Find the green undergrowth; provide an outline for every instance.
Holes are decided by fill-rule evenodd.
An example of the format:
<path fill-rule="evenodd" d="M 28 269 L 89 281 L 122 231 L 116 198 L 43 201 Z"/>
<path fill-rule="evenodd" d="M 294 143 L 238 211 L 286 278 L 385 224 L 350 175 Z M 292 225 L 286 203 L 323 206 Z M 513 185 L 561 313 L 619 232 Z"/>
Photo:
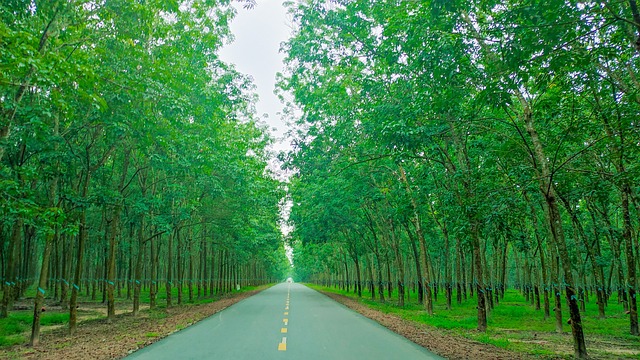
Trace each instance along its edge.
<path fill-rule="evenodd" d="M 27 341 L 29 332 L 33 322 L 33 316 L 32 311 L 11 312 L 7 318 L 0 319 L 0 347 L 10 346 L 23 343 Z M 41 326 L 63 325 L 68 323 L 69 319 L 69 313 L 50 313 L 44 312 L 41 316 Z"/>
<path fill-rule="evenodd" d="M 397 306 L 397 292 L 393 292 L 390 301 L 385 291 L 385 303 L 380 302 L 377 293 L 375 301 L 371 299 L 370 292 L 364 290 L 362 298 L 358 299 L 357 294 L 338 289 L 309 284 L 313 289 L 344 295 L 358 300 L 369 307 L 383 312 L 397 315 L 405 319 L 440 329 L 444 332 L 514 351 L 550 358 L 566 357 L 571 358 L 573 352 L 570 326 L 565 322 L 568 318 L 568 309 L 563 307 L 564 327 L 564 334 L 555 333 L 555 324 L 552 311 L 551 318 L 545 320 L 543 310 L 535 310 L 534 306 L 527 302 L 522 294 L 516 290 L 508 290 L 499 304 L 488 314 L 488 331 L 484 333 L 477 332 L 477 301 L 475 297 L 464 300 L 457 305 L 454 292 L 452 310 L 446 310 L 446 300 L 443 293 L 439 294 L 438 299 L 434 303 L 434 314 L 430 316 L 424 310 L 422 305 L 418 304 L 415 292 L 411 294 L 404 307 Z M 610 299 L 606 311 L 607 319 L 597 319 L 598 312 L 595 298 L 586 304 L 586 311 L 581 314 L 588 348 L 594 358 L 640 358 L 640 338 L 629 335 L 629 320 L 615 294 Z"/>

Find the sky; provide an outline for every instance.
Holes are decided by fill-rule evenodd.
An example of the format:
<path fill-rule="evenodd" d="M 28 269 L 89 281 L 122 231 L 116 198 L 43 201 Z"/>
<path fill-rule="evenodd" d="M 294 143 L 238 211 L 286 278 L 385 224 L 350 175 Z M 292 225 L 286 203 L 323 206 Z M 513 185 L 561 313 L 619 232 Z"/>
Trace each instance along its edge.
<path fill-rule="evenodd" d="M 286 131 L 286 125 L 279 115 L 283 108 L 278 98 L 274 93 L 276 77 L 276 72 L 283 72 L 283 62 L 284 54 L 279 52 L 281 42 L 286 41 L 291 32 L 291 22 L 287 20 L 287 11 L 282 4 L 284 0 L 258 0 L 256 6 L 251 9 L 244 9 L 241 5 L 236 3 L 237 14 L 230 27 L 235 39 L 231 44 L 225 46 L 220 53 L 221 59 L 226 62 L 235 64 L 237 70 L 241 73 L 252 76 L 259 99 L 256 105 L 257 113 L 268 125 L 277 142 L 274 146 L 274 151 L 287 150 L 291 147 L 288 142 L 283 139 Z M 263 114 L 268 114 L 266 120 Z"/>
<path fill-rule="evenodd" d="M 252 77 L 259 99 L 256 105 L 257 114 L 269 125 L 270 130 L 276 141 L 272 150 L 279 151 L 285 151 L 290 149 L 290 143 L 283 138 L 287 128 L 285 122 L 278 114 L 283 110 L 283 105 L 274 93 L 276 80 L 276 73 L 283 71 L 283 64 L 284 54 L 279 51 L 281 43 L 287 40 L 291 33 L 291 22 L 287 16 L 287 10 L 282 4 L 284 0 L 257 0 L 256 6 L 251 9 L 245 9 L 239 4 L 234 4 L 238 13 L 230 25 L 231 31 L 234 35 L 234 41 L 223 48 L 220 53 L 220 58 L 225 62 L 235 64 L 236 70 Z M 291 205 L 289 201 L 281 205 L 281 215 L 283 219 L 280 225 L 282 233 L 286 236 L 291 230 L 286 224 Z M 285 244 L 288 260 L 293 264 L 292 249 Z"/>

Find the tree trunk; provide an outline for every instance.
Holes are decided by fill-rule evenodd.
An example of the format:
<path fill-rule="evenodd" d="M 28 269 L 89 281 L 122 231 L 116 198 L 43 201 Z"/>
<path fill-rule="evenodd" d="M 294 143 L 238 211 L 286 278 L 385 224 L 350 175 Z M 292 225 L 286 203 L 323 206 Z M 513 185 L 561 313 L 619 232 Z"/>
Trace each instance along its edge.
<path fill-rule="evenodd" d="M 177 277 L 176 284 L 178 292 L 177 297 L 177 304 L 180 305 L 182 304 L 183 286 L 183 268 L 182 261 L 183 263 L 182 251 L 181 247 L 182 245 L 180 228 L 176 232 L 176 279 Z"/>
<path fill-rule="evenodd" d="M 145 223 L 144 218 L 144 214 L 141 214 L 139 220 L 137 238 L 137 254 L 135 262 L 134 270 L 133 285 L 133 308 L 132 312 L 133 316 L 137 316 L 139 312 L 140 306 L 140 300 L 142 281 L 142 269 L 143 261 L 145 253 L 144 231 Z"/>
<path fill-rule="evenodd" d="M 400 251 L 401 244 L 399 239 L 396 235 L 394 227 L 391 222 L 390 227 L 391 240 L 393 249 L 396 259 L 398 270 L 398 278 L 397 282 L 398 286 L 398 306 L 403 307 L 405 304 L 405 271 L 404 266 L 403 257 Z"/>
<path fill-rule="evenodd" d="M 550 288 L 547 276 L 547 266 L 545 258 L 545 253 L 540 236 L 538 230 L 538 219 L 535 210 L 534 204 L 530 202 L 526 194 L 524 194 L 526 200 L 529 204 L 532 216 L 533 229 L 536 240 L 538 247 L 539 256 L 540 260 L 541 272 L 543 291 L 544 311 L 544 320 L 548 319 L 550 316 L 550 309 L 549 290 Z"/>
<path fill-rule="evenodd" d="M 461 244 L 460 237 L 456 236 L 455 258 L 456 286 L 456 296 L 457 304 L 460 305 L 462 304 L 463 294 L 463 288 L 465 288 L 465 281 L 463 278 L 464 275 L 462 266 L 461 249 Z"/>
<path fill-rule="evenodd" d="M 575 229 L 578 235 L 583 241 L 587 252 L 587 256 L 590 261 L 596 283 L 596 289 L 598 312 L 598 316 L 601 320 L 605 318 L 604 289 L 604 274 L 602 268 L 597 263 L 596 258 L 601 256 L 600 254 L 595 252 L 588 239 L 575 211 L 571 206 L 568 199 L 560 194 L 559 196 L 570 216 Z M 584 302 L 581 303 L 585 306 Z"/>
<path fill-rule="evenodd" d="M 78 305 L 77 301 L 82 279 L 84 255 L 84 249 L 86 241 L 88 237 L 88 229 L 86 217 L 87 207 L 83 206 L 80 211 L 79 224 L 79 229 L 77 245 L 77 249 L 76 264 L 72 288 L 69 307 L 70 312 L 69 325 L 69 334 L 71 335 L 75 334 L 77 327 L 77 311 Z M 91 172 L 88 168 L 83 179 L 81 194 L 81 199 L 86 199 L 88 194 L 88 190 L 91 176 Z"/>
<path fill-rule="evenodd" d="M 633 247 L 632 231 L 631 218 L 629 208 L 629 201 L 631 190 L 629 185 L 626 181 L 622 188 L 622 206 L 624 229 L 623 234 L 623 238 L 625 241 L 625 255 L 627 263 L 628 294 L 630 322 L 630 334 L 636 336 L 640 335 L 638 316 L 636 293 L 636 276 L 635 261 Z"/>
<path fill-rule="evenodd" d="M 188 243 L 188 254 L 187 261 L 189 262 L 188 267 L 188 280 L 187 278 L 188 286 L 188 300 L 191 304 L 193 301 L 193 285 L 192 280 L 194 276 L 193 260 L 192 249 L 192 242 L 193 240 L 191 236 L 189 236 Z"/>
<path fill-rule="evenodd" d="M 580 359 L 588 357 L 584 336 L 573 276 L 570 259 L 562 225 L 562 221 L 557 201 L 557 197 L 551 171 L 549 167 L 548 160 L 544 152 L 542 143 L 534 126 L 532 112 L 525 100 L 521 98 L 521 101 L 524 106 L 524 123 L 533 145 L 533 155 L 537 164 L 537 168 L 539 179 L 540 190 L 545 200 L 551 238 L 554 242 L 561 260 L 564 278 L 566 283 L 565 288 L 566 299 L 569 306 L 572 333 L 574 344 L 574 353 L 575 357 Z"/>
<path fill-rule="evenodd" d="M 170 234 L 167 245 L 167 252 L 166 287 L 166 307 L 168 308 L 172 307 L 172 296 L 173 274 L 173 239 L 174 235 L 178 230 L 174 230 Z"/>
<path fill-rule="evenodd" d="M 425 309 L 429 315 L 433 315 L 433 301 L 431 283 L 434 280 L 430 278 L 428 263 L 428 249 L 423 232 L 419 210 L 405 172 L 403 167 L 399 165 L 399 170 L 400 176 L 410 197 L 412 207 L 413 215 L 412 221 L 416 230 L 416 234 L 420 248 L 420 264 L 424 272 L 424 278 L 419 280 L 424 281 L 424 302 L 423 302 Z"/>
<path fill-rule="evenodd" d="M 56 234 L 54 229 L 48 229 L 52 232 L 46 235 L 45 245 L 37 290 L 34 302 L 34 315 L 32 325 L 32 330 L 29 345 L 32 346 L 38 346 L 40 339 L 40 318 L 44 305 L 44 297 L 47 288 L 49 261 L 50 263 L 50 257 Z"/>
<path fill-rule="evenodd" d="M 362 297 L 361 279 L 361 275 L 359 259 L 357 254 L 353 253 L 352 256 L 355 265 L 356 277 L 356 282 L 355 286 L 357 293 L 358 297 Z"/>
<path fill-rule="evenodd" d="M 0 318 L 8 318 L 9 310 L 12 306 L 14 297 L 14 292 L 17 291 L 17 287 L 16 270 L 20 251 L 19 246 L 22 235 L 23 223 L 22 219 L 17 219 L 12 226 L 12 231 L 7 253 L 8 253 L 8 258 L 5 277 L 3 287 L 3 296 L 0 308 Z"/>
<path fill-rule="evenodd" d="M 424 275 L 422 274 L 421 259 L 421 255 L 418 250 L 416 244 L 415 238 L 413 236 L 409 235 L 411 247 L 413 255 L 415 262 L 416 275 L 417 281 L 418 303 L 423 304 L 425 303 L 424 296 L 423 279 Z M 406 230 L 408 234 L 410 234 L 410 230 L 408 226 L 406 226 Z"/>
<path fill-rule="evenodd" d="M 487 328 L 487 317 L 485 293 L 485 287 L 483 279 L 483 271 L 481 257 L 480 239 L 476 223 L 472 224 L 473 246 L 473 254 L 475 274 L 476 278 L 477 304 L 478 331 L 482 332 L 486 332 Z"/>
<path fill-rule="evenodd" d="M 57 246 L 56 241 L 58 237 L 57 230 L 58 214 L 48 216 L 55 216 L 57 219 L 44 219 L 50 223 L 44 225 L 47 230 L 43 255 L 37 290 L 34 303 L 34 315 L 32 325 L 32 329 L 29 346 L 37 346 L 40 340 L 40 317 L 44 304 L 44 296 L 47 290 L 48 274 L 52 249 L 54 245 Z M 58 177 L 54 176 L 51 180 L 49 188 L 49 207 L 52 209 L 57 209 L 58 203 Z M 59 121 L 58 117 L 54 117 L 53 134 L 56 138 L 59 134 Z M 56 144 L 53 149 L 58 152 L 58 145 Z M 56 170 L 59 168 L 59 164 L 55 164 Z"/>
<path fill-rule="evenodd" d="M 150 309 L 156 309 L 156 300 L 158 285 L 157 280 L 158 282 L 158 263 L 157 246 L 153 237 L 150 241 L 150 248 L 151 268 L 150 275 L 149 298 L 149 305 Z"/>
<path fill-rule="evenodd" d="M 383 264 L 380 260 L 380 256 L 379 251 L 376 251 L 375 254 L 376 259 L 376 263 L 378 284 L 378 295 L 381 302 L 385 302 L 384 289 L 383 275 L 382 274 Z"/>
<path fill-rule="evenodd" d="M 118 245 L 118 240 L 120 225 L 120 220 L 121 212 L 123 207 L 123 193 L 129 165 L 130 150 L 126 150 L 124 154 L 120 178 L 117 189 L 119 194 L 122 198 L 116 200 L 116 204 L 113 209 L 111 218 L 108 222 L 109 236 L 108 240 L 109 246 L 109 253 L 107 269 L 107 282 L 106 286 L 107 292 L 107 321 L 110 322 L 115 318 L 115 299 L 114 292 L 116 284 L 116 260 Z"/>

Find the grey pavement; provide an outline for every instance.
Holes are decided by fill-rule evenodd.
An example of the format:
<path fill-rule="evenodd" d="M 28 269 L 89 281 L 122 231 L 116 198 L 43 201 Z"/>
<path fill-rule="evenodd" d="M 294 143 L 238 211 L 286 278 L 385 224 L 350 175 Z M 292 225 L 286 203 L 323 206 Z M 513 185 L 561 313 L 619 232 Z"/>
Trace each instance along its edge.
<path fill-rule="evenodd" d="M 263 291 L 232 306 L 194 325 L 161 340 L 128 356 L 127 360 L 198 359 L 242 360 L 247 359 L 298 359 L 303 360 L 326 359 L 337 360 L 364 359 L 368 360 L 399 359 L 442 359 L 436 355 L 323 295 L 300 284 L 282 283 Z"/>

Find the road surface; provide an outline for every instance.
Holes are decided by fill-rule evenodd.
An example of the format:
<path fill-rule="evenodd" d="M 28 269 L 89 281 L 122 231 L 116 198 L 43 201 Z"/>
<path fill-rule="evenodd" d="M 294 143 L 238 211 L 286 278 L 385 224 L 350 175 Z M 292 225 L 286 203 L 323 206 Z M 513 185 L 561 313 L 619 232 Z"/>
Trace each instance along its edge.
<path fill-rule="evenodd" d="M 357 359 L 376 360 L 399 359 L 442 359 L 432 353 L 323 295 L 300 284 L 292 283 L 282 283 L 263 291 L 232 306 L 194 325 L 161 340 L 128 356 L 127 360 L 196 359 L 236 360 L 249 359 L 307 360 L 324 359 L 338 360 Z"/>

